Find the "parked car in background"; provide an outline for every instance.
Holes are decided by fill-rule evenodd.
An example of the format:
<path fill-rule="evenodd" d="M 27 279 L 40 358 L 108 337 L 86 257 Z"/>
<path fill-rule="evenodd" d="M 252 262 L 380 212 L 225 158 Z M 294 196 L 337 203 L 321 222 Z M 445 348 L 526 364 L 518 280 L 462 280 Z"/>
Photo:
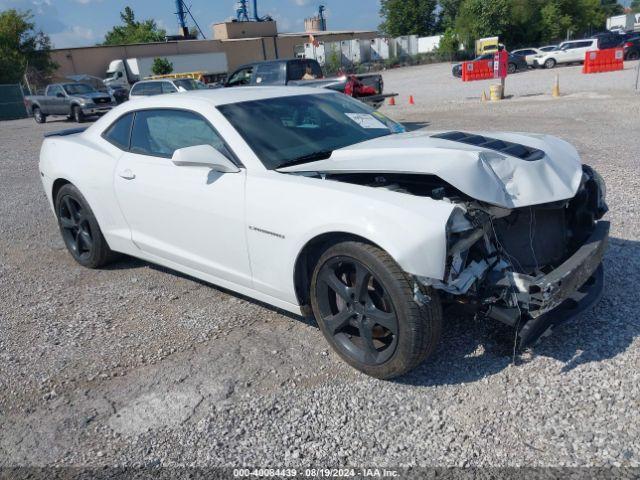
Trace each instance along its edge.
<path fill-rule="evenodd" d="M 599 49 L 599 39 L 583 39 L 562 42 L 557 50 L 546 52 L 534 56 L 534 67 L 541 68 L 553 68 L 559 64 L 566 64 L 584 62 L 586 52 Z"/>
<path fill-rule="evenodd" d="M 179 79 L 145 80 L 135 83 L 129 93 L 129 98 L 132 99 L 170 93 L 176 93 L 196 90 L 207 89 L 207 86 L 201 82 L 188 78 L 181 78 Z"/>
<path fill-rule="evenodd" d="M 623 45 L 624 53 L 624 60 L 636 60 L 640 59 L 640 36 L 636 36 L 636 37 L 628 39 Z"/>
<path fill-rule="evenodd" d="M 48 116 L 66 116 L 81 124 L 87 117 L 105 114 L 117 105 L 115 98 L 107 92 L 99 92 L 89 85 L 82 83 L 57 83 L 46 86 L 44 95 L 34 95 L 25 97 L 25 104 L 27 109 L 34 117 L 36 123 L 45 123 Z"/>
<path fill-rule="evenodd" d="M 128 99 L 128 90 L 117 86 L 111 87 L 106 86 L 101 78 L 86 74 L 81 74 L 77 75 L 70 75 L 65 78 L 75 83 L 82 83 L 90 85 L 91 87 L 100 92 L 113 96 L 118 104 L 122 103 Z"/>
<path fill-rule="evenodd" d="M 526 62 L 529 67 L 533 67 L 534 63 L 534 56 L 544 53 L 540 49 L 534 48 L 525 48 L 523 49 L 519 49 L 512 52 L 511 51 L 511 55 L 524 57 Z"/>
<path fill-rule="evenodd" d="M 602 50 L 603 49 L 607 49 L 614 48 L 622 46 L 627 36 L 626 34 L 617 32 L 605 32 L 596 34 L 590 38 L 598 40 L 598 48 Z"/>
<path fill-rule="evenodd" d="M 376 73 L 368 74 L 346 74 L 327 78 L 318 62 L 313 59 L 282 59 L 269 61 L 258 62 L 241 66 L 228 77 L 223 87 L 261 86 L 307 86 L 317 88 L 324 88 L 340 92 L 357 99 L 377 109 L 383 105 L 386 99 L 398 95 L 384 93 L 384 82 L 382 76 Z"/>
<path fill-rule="evenodd" d="M 554 51 L 559 49 L 558 45 L 546 45 L 548 46 L 544 46 L 537 48 L 542 52 L 547 52 Z"/>
<path fill-rule="evenodd" d="M 523 56 L 519 56 L 509 53 L 508 68 L 508 73 L 513 74 L 528 69 L 527 61 Z M 457 64 L 453 66 L 452 71 L 453 76 L 459 78 L 462 76 L 462 64 Z M 495 57 L 493 53 L 487 53 L 476 58 L 472 61 L 491 60 Z"/>

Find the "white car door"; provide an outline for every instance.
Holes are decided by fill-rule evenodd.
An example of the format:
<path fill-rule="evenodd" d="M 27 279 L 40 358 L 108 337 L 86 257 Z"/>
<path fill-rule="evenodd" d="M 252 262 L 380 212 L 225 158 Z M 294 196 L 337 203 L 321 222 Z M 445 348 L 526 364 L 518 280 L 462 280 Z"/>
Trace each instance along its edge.
<path fill-rule="evenodd" d="M 231 158 L 233 158 L 219 135 L 203 117 L 191 111 L 168 109 L 155 109 L 135 112 L 129 151 L 123 154 L 117 165 L 114 182 L 117 199 L 131 231 L 133 241 L 143 252 L 240 285 L 251 286 L 251 278 L 245 231 L 245 170 L 241 169 L 239 173 L 217 173 L 204 166 L 176 166 L 170 159 L 176 149 L 192 146 L 209 144 Z"/>

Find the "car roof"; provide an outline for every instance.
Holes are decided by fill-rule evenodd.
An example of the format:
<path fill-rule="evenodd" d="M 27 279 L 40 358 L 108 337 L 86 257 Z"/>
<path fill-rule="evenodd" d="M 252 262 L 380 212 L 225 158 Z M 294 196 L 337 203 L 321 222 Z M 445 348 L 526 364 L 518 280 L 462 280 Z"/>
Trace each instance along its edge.
<path fill-rule="evenodd" d="M 306 62 L 311 61 L 316 62 L 318 61 L 314 59 L 298 58 L 287 58 L 283 59 L 279 59 L 262 61 L 258 61 L 245 64 L 239 66 L 233 71 L 237 71 L 244 68 L 253 67 L 261 65 L 274 64 L 281 64 L 293 62 Z"/>
<path fill-rule="evenodd" d="M 109 112 L 91 126 L 86 132 L 88 136 L 99 134 L 117 118 L 131 111 L 150 109 L 182 109 L 195 111 L 223 105 L 243 102 L 304 95 L 344 95 L 331 89 L 291 86 L 276 86 L 274 87 L 238 87 L 196 90 L 179 93 L 164 94 L 146 97 L 138 97 L 135 101 L 123 103 Z"/>
<path fill-rule="evenodd" d="M 135 83 L 134 86 L 136 85 L 148 83 L 157 82 L 171 82 L 176 79 L 162 78 L 158 78 L 160 79 L 149 79 L 141 80 Z"/>

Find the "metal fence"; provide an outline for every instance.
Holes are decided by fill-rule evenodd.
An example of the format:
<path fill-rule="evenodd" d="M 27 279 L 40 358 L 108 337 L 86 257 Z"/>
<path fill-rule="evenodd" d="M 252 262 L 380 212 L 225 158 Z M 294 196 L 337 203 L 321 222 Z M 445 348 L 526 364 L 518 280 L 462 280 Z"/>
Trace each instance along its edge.
<path fill-rule="evenodd" d="M 20 85 L 8 85 L 0 85 L 0 120 L 4 120 L 24 118 L 28 116 L 24 102 L 24 93 Z"/>

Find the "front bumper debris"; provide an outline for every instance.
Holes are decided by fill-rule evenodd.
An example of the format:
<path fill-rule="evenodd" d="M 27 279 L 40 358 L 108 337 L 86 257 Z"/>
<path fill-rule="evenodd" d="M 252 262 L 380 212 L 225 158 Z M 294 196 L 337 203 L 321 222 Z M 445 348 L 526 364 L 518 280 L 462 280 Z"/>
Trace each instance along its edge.
<path fill-rule="evenodd" d="M 528 320 L 519 332 L 520 346 L 527 347 L 558 325 L 573 318 L 593 306 L 601 298 L 604 287 L 604 278 L 602 262 L 608 243 L 610 222 L 599 221 L 589 239 L 573 255 L 557 268 L 548 274 L 534 279 L 520 277 L 527 291 L 520 298 L 528 296 Z"/>

